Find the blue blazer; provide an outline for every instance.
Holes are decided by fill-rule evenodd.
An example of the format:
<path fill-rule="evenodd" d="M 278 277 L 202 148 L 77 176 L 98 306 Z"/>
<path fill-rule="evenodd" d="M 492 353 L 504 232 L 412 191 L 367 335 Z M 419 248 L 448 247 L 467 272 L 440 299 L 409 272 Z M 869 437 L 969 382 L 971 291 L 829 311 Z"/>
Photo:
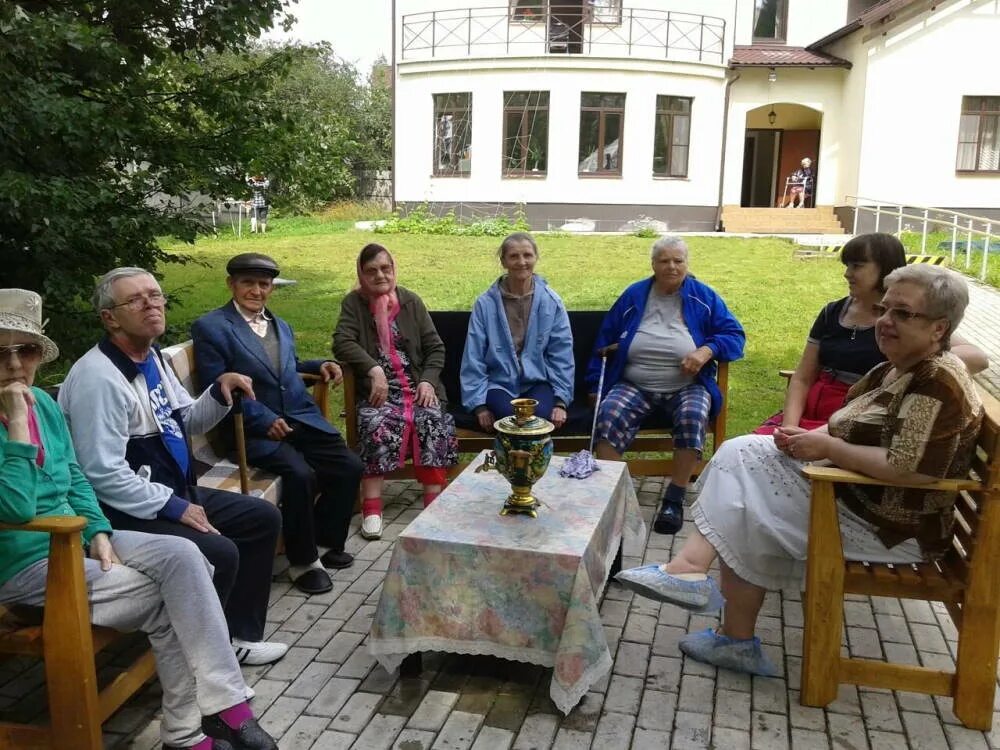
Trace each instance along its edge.
<path fill-rule="evenodd" d="M 244 417 L 248 458 L 251 462 L 276 451 L 282 443 L 267 438 L 267 431 L 277 418 L 291 418 L 326 433 L 340 434 L 323 416 L 300 377 L 300 373 L 319 374 L 324 359 L 301 361 L 296 356 L 293 331 L 288 324 L 267 310 L 278 336 L 280 372 L 275 371 L 261 341 L 231 302 L 204 315 L 194 323 L 191 330 L 194 343 L 196 368 L 200 384 L 212 384 L 223 372 L 236 372 L 252 378 L 256 400 L 244 399 Z"/>

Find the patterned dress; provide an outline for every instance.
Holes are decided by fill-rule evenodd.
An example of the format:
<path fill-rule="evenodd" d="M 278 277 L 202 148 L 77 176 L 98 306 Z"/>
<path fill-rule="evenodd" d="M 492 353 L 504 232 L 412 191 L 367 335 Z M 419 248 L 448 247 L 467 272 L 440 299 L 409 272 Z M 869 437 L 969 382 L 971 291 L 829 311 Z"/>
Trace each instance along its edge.
<path fill-rule="evenodd" d="M 447 467 L 457 463 L 457 442 L 453 417 L 439 407 L 423 407 L 415 404 L 415 389 L 410 361 L 401 343 L 397 325 L 394 321 L 391 328 L 395 351 L 403 370 L 395 367 L 389 357 L 380 351 L 376 360 L 386 374 L 388 382 L 388 398 L 382 406 L 374 407 L 366 400 L 361 401 L 358 410 L 360 456 L 365 465 L 366 475 L 384 475 L 402 466 L 408 456 L 413 458 L 414 465 L 430 467 Z M 407 411 L 412 411 L 412 420 L 407 419 Z"/>

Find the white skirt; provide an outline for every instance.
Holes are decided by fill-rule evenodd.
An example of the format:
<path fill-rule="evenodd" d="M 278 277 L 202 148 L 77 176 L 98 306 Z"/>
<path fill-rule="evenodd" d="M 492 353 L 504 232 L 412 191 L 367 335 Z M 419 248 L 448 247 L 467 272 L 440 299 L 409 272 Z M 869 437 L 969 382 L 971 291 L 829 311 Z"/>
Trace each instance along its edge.
<path fill-rule="evenodd" d="M 693 510 L 693 519 L 697 528 L 714 547 L 723 561 L 742 579 L 767 589 L 799 588 L 803 585 L 808 541 L 810 483 L 800 471 L 804 463 L 787 456 L 776 447 L 772 436 L 750 434 L 727 440 L 707 465 L 695 486 L 699 496 Z M 887 563 L 909 563 L 923 560 L 917 541 L 911 538 L 888 550 L 875 533 L 875 527 L 837 502 L 845 559 Z"/>

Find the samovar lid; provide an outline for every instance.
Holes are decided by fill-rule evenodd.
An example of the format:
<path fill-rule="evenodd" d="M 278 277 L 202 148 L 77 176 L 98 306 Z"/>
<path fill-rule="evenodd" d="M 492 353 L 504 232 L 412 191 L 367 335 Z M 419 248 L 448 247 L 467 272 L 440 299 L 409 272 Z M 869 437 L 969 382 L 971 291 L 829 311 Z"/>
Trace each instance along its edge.
<path fill-rule="evenodd" d="M 515 416 L 511 415 L 495 421 L 493 426 L 496 431 L 506 434 L 517 436 L 538 436 L 545 435 L 553 431 L 555 428 L 554 424 L 547 420 L 537 416 L 533 416 L 521 425 L 518 425 Z"/>

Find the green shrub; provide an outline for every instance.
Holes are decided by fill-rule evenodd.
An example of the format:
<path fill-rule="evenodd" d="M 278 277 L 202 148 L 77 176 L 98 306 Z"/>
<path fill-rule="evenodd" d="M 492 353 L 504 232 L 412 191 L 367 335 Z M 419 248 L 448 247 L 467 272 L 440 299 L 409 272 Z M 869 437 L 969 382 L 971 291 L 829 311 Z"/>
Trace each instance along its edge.
<path fill-rule="evenodd" d="M 531 228 L 527 221 L 522 207 L 518 207 L 513 218 L 503 215 L 467 222 L 459 221 L 453 210 L 439 217 L 430 211 L 429 206 L 425 203 L 414 208 L 404 215 L 397 211 L 382 224 L 374 229 L 375 233 L 396 234 L 420 234 L 466 236 L 494 236 L 501 237 L 517 231 L 527 231 Z"/>

